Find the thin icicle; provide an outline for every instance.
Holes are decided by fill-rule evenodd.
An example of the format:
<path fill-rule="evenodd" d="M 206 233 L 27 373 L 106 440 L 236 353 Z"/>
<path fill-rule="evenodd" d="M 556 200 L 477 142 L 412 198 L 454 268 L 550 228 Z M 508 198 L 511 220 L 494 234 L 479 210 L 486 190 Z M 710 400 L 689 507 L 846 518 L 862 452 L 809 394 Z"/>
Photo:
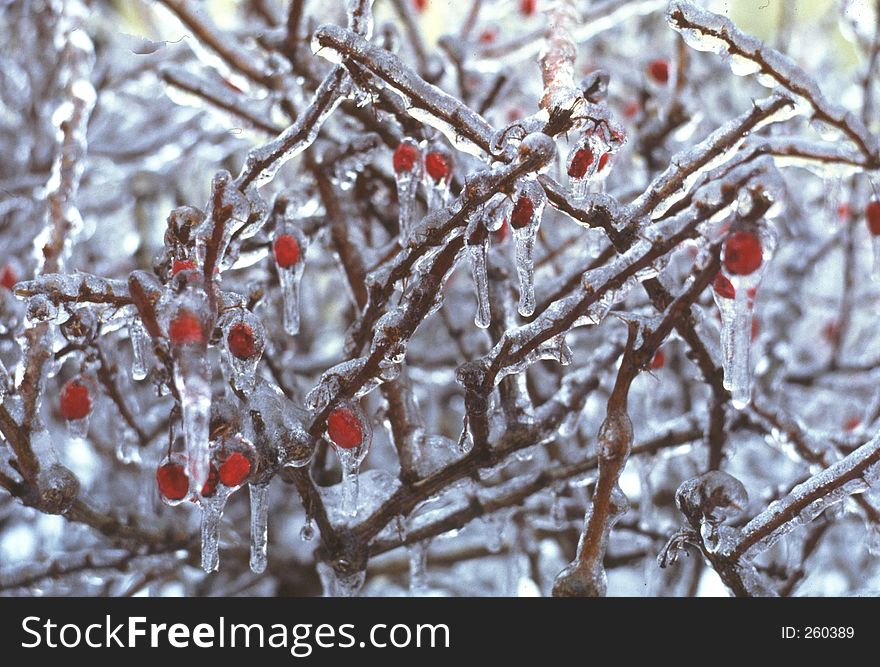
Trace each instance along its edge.
<path fill-rule="evenodd" d="M 143 380 L 146 376 L 148 371 L 147 366 L 147 360 L 149 340 L 148 334 L 138 319 L 132 323 L 129 328 L 133 358 L 131 370 L 131 376 L 133 380 L 138 381 Z"/>
<path fill-rule="evenodd" d="M 404 138 L 394 151 L 393 158 L 393 166 L 397 191 L 399 214 L 399 224 L 401 245 L 405 247 L 405 242 L 412 228 L 414 207 L 419 183 L 422 177 L 422 160 L 421 151 L 416 140 L 409 138 Z"/>
<path fill-rule="evenodd" d="M 427 581 L 427 558 L 430 541 L 428 539 L 412 544 L 407 547 L 407 552 L 409 560 L 409 589 L 410 595 L 414 597 L 424 595 L 428 588 Z"/>
<path fill-rule="evenodd" d="M 250 499 L 251 525 L 250 570 L 255 573 L 261 573 L 265 571 L 267 565 L 268 511 L 268 483 L 252 483 L 248 486 Z"/>
<path fill-rule="evenodd" d="M 468 237 L 467 246 L 473 277 L 477 303 L 477 308 L 474 320 L 475 325 L 484 329 L 488 327 L 491 319 L 489 299 L 488 268 L 489 234 L 481 222 L 477 221 L 474 231 Z"/>
<path fill-rule="evenodd" d="M 524 182 L 512 211 L 510 220 L 515 246 L 515 262 L 519 279 L 520 296 L 518 310 L 522 316 L 530 316 L 535 310 L 534 282 L 534 263 L 533 256 L 534 246 L 541 220 L 546 199 L 543 189 L 536 180 L 529 179 Z"/>
<path fill-rule="evenodd" d="M 210 498 L 201 497 L 199 501 L 201 509 L 201 567 L 207 573 L 216 571 L 219 567 L 219 528 L 228 495 L 223 490 L 219 490 Z"/>

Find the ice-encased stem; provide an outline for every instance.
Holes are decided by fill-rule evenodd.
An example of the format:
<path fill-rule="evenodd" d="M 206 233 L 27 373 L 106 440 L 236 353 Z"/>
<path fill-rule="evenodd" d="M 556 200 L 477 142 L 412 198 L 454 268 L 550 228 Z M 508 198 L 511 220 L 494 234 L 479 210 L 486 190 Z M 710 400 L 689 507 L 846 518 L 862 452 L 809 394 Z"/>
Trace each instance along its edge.
<path fill-rule="evenodd" d="M 737 287 L 732 306 L 732 312 L 726 323 L 722 313 L 722 328 L 726 324 L 729 328 L 725 348 L 727 362 L 724 369 L 724 385 L 731 393 L 733 406 L 738 409 L 743 409 L 748 403 L 750 399 L 750 355 L 752 320 L 752 312 L 747 291 L 742 287 Z"/>
<path fill-rule="evenodd" d="M 200 502 L 201 510 L 201 568 L 208 573 L 218 570 L 219 564 L 219 526 L 225 506 L 226 497 L 219 494 L 211 498 L 202 498 Z"/>
<path fill-rule="evenodd" d="M 261 573 L 265 571 L 267 564 L 268 508 L 268 483 L 251 483 L 249 488 L 251 524 L 250 570 L 255 573 Z"/>
<path fill-rule="evenodd" d="M 477 302 L 477 310 L 473 321 L 477 327 L 488 328 L 491 319 L 489 297 L 488 275 L 487 270 L 489 243 L 487 235 L 484 239 L 474 244 L 468 244 L 468 252 L 470 260 Z"/>
<path fill-rule="evenodd" d="M 411 172 L 402 172 L 395 175 L 397 189 L 399 216 L 399 223 L 401 244 L 405 246 L 405 242 L 409 235 L 412 228 L 412 220 L 416 197 L 418 189 L 419 178 Z"/>
<path fill-rule="evenodd" d="M 293 268 L 279 270 L 282 293 L 283 307 L 283 323 L 285 331 L 290 335 L 297 335 L 300 325 L 300 285 L 302 273 L 302 268 L 298 262 Z"/>
<path fill-rule="evenodd" d="M 519 300 L 518 311 L 522 316 L 530 316 L 535 311 L 534 278 L 534 267 L 533 254 L 538 225 L 534 223 L 513 231 L 515 246 L 515 262 L 519 279 L 520 296 Z"/>
<path fill-rule="evenodd" d="M 147 374 L 147 365 L 146 361 L 148 338 L 147 333 L 139 321 L 130 325 L 130 335 L 132 346 L 133 359 L 131 371 L 131 376 L 133 380 L 138 381 L 143 380 Z"/>
<path fill-rule="evenodd" d="M 209 426 L 211 402 L 210 367 L 204 349 L 184 349 L 178 358 L 174 373 L 175 385 L 180 396 L 185 448 L 191 492 L 198 494 L 208 479 L 210 465 L 209 436 Z"/>

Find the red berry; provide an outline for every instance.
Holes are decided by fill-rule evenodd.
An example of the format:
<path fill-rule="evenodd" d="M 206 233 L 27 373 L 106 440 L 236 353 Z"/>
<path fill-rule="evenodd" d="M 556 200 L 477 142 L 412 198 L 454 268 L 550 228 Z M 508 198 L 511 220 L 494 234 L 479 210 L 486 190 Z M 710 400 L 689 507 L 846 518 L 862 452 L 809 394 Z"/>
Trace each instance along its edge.
<path fill-rule="evenodd" d="M 204 333 L 202 329 L 202 324 L 198 317 L 190 311 L 182 310 L 177 315 L 171 322 L 168 329 L 168 335 L 172 343 L 176 345 L 184 345 L 194 343 L 201 343 L 204 339 Z"/>
<path fill-rule="evenodd" d="M 282 268 L 288 268 L 296 264 L 300 259 L 300 246 L 296 239 L 290 234 L 282 234 L 276 238 L 273 248 L 275 259 L 278 265 Z"/>
<path fill-rule="evenodd" d="M 430 177 L 436 182 L 449 178 L 449 166 L 446 158 L 441 152 L 434 151 L 428 153 L 425 159 L 425 168 Z"/>
<path fill-rule="evenodd" d="M 423 12 L 427 8 L 428 0 L 412 0 L 415 7 L 419 12 Z"/>
<path fill-rule="evenodd" d="M 255 353 L 255 339 L 251 326 L 244 322 L 237 322 L 230 327 L 227 337 L 227 343 L 230 353 L 235 357 L 242 360 L 251 359 Z"/>
<path fill-rule="evenodd" d="M 182 271 L 193 270 L 197 268 L 196 262 L 193 260 L 181 260 L 174 258 L 172 264 L 172 275 L 176 275 Z"/>
<path fill-rule="evenodd" d="M 189 480 L 184 465 L 176 462 L 170 462 L 162 465 L 157 469 L 156 476 L 157 483 L 160 494 L 166 499 L 174 501 L 179 501 L 185 498 L 189 489 Z"/>
<path fill-rule="evenodd" d="M 651 362 L 650 368 L 655 370 L 663 368 L 665 365 L 665 353 L 661 350 L 657 350 Z"/>
<path fill-rule="evenodd" d="M 848 202 L 843 202 L 838 205 L 837 210 L 837 215 L 840 221 L 844 221 L 850 217 L 852 211 L 850 206 Z"/>
<path fill-rule="evenodd" d="M 866 208 L 866 219 L 869 230 L 872 235 L 876 236 L 880 235 L 880 200 L 874 200 L 869 202 Z"/>
<path fill-rule="evenodd" d="M 11 291 L 13 287 L 18 281 L 17 275 L 13 267 L 9 263 L 2 269 L 2 275 L 0 275 L 0 285 L 6 289 Z"/>
<path fill-rule="evenodd" d="M 527 16 L 531 16 L 536 12 L 537 4 L 537 0 L 520 0 L 520 11 L 523 15 Z"/>
<path fill-rule="evenodd" d="M 861 424 L 861 418 L 854 416 L 849 418 L 845 421 L 843 426 L 845 431 L 853 431 L 857 429 Z"/>
<path fill-rule="evenodd" d="M 597 167 L 597 171 L 602 171 L 609 162 L 610 154 L 606 152 L 601 155 L 599 159 Z"/>
<path fill-rule="evenodd" d="M 362 444 L 364 436 L 363 427 L 359 418 L 352 410 L 346 407 L 339 407 L 332 411 L 328 417 L 327 424 L 329 437 L 336 445 L 344 449 L 352 449 Z"/>
<path fill-rule="evenodd" d="M 592 151 L 587 147 L 582 147 L 574 155 L 568 168 L 568 174 L 571 178 L 580 179 L 584 178 L 594 158 Z"/>
<path fill-rule="evenodd" d="M 663 59 L 657 59 L 650 62 L 648 66 L 648 75 L 658 83 L 665 84 L 669 81 L 669 62 Z"/>
<path fill-rule="evenodd" d="M 69 420 L 79 420 L 84 418 L 89 415 L 92 405 L 91 399 L 87 385 L 78 378 L 73 378 L 65 383 L 61 390 L 60 399 L 60 411 L 64 419 Z"/>
<path fill-rule="evenodd" d="M 479 42 L 485 44 L 490 44 L 495 41 L 496 36 L 497 32 L 495 28 L 486 28 L 480 33 L 479 38 Z"/>
<path fill-rule="evenodd" d="M 735 289 L 729 279 L 719 271 L 716 276 L 713 282 L 713 289 L 720 297 L 727 299 L 731 299 L 735 298 Z"/>
<path fill-rule="evenodd" d="M 509 231 L 509 227 L 506 218 L 502 223 L 501 227 L 497 231 L 493 232 L 493 241 L 500 244 L 504 242 L 507 238 Z"/>
<path fill-rule="evenodd" d="M 752 318 L 750 338 L 753 343 L 758 337 L 760 329 L 759 324 L 757 318 Z"/>
<path fill-rule="evenodd" d="M 728 272 L 735 275 L 748 275 L 754 272 L 761 266 L 763 259 L 760 239 L 753 233 L 748 231 L 736 231 L 729 236 L 724 243 L 723 260 L 724 265 Z"/>
<path fill-rule="evenodd" d="M 526 196 L 520 196 L 515 203 L 510 218 L 510 224 L 513 229 L 521 229 L 526 227 L 531 224 L 534 212 L 534 205 L 531 199 Z"/>
<path fill-rule="evenodd" d="M 220 480 L 217 468 L 211 463 L 209 470 L 209 475 L 201 490 L 200 495 L 204 497 L 211 497 L 216 493 L 217 487 Z"/>
<path fill-rule="evenodd" d="M 630 100 L 624 107 L 622 111 L 623 115 L 628 119 L 632 119 L 636 117 L 639 113 L 641 109 L 640 103 L 636 100 Z"/>
<path fill-rule="evenodd" d="M 395 173 L 403 173 L 412 172 L 419 158 L 419 151 L 414 145 L 408 142 L 401 142 L 394 151 L 392 160 Z"/>
<path fill-rule="evenodd" d="M 244 483 L 251 471 L 251 461 L 243 454 L 239 452 L 234 452 L 219 466 L 219 479 L 226 487 L 238 487 Z"/>

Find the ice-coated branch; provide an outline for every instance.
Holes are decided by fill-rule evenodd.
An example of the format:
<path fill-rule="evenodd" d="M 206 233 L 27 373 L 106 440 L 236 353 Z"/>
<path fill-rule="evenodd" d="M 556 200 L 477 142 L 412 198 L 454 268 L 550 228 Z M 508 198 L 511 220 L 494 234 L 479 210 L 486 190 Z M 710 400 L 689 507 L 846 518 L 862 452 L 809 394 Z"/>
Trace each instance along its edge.
<path fill-rule="evenodd" d="M 577 21 L 577 13 L 572 0 L 556 0 L 553 6 L 547 10 L 548 20 L 548 33 L 545 50 L 539 59 L 542 71 L 544 91 L 540 104 L 543 109 L 571 106 L 581 93 L 575 86 L 575 62 L 577 55 L 577 50 L 572 37 L 572 30 Z"/>
<path fill-rule="evenodd" d="M 812 110 L 815 119 L 837 128 L 851 140 L 870 163 L 876 166 L 880 163 L 880 156 L 877 139 L 857 116 L 844 108 L 830 102 L 824 95 L 815 80 L 787 56 L 767 46 L 756 38 L 741 32 L 730 19 L 700 8 L 684 0 L 672 0 L 667 11 L 667 20 L 674 29 L 681 33 L 686 42 L 695 49 L 724 55 L 729 58 L 733 71 L 739 74 L 756 74 L 761 81 L 773 86 L 780 85 L 804 101 Z"/>

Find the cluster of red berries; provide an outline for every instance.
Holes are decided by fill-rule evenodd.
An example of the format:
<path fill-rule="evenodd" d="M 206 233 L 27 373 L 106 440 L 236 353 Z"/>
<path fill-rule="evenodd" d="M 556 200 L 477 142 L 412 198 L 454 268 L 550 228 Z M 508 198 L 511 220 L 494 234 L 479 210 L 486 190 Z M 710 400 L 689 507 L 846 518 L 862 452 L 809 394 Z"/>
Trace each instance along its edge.
<path fill-rule="evenodd" d="M 221 449 L 215 456 L 210 466 L 208 478 L 200 491 L 200 496 L 208 498 L 214 496 L 220 484 L 231 490 L 237 489 L 245 483 L 250 475 L 254 464 L 252 456 L 238 450 L 229 452 Z M 157 469 L 156 480 L 160 495 L 166 502 L 175 503 L 183 501 L 189 493 L 189 478 L 187 472 L 187 463 L 185 455 L 177 453 L 167 458 Z"/>
<path fill-rule="evenodd" d="M 416 168 L 421 158 L 421 153 L 415 144 L 409 140 L 399 143 L 392 156 L 392 165 L 396 174 L 405 174 L 412 173 Z M 424 157 L 424 168 L 431 179 L 436 183 L 447 181 L 451 178 L 452 166 L 450 156 L 439 150 L 429 150 Z"/>

